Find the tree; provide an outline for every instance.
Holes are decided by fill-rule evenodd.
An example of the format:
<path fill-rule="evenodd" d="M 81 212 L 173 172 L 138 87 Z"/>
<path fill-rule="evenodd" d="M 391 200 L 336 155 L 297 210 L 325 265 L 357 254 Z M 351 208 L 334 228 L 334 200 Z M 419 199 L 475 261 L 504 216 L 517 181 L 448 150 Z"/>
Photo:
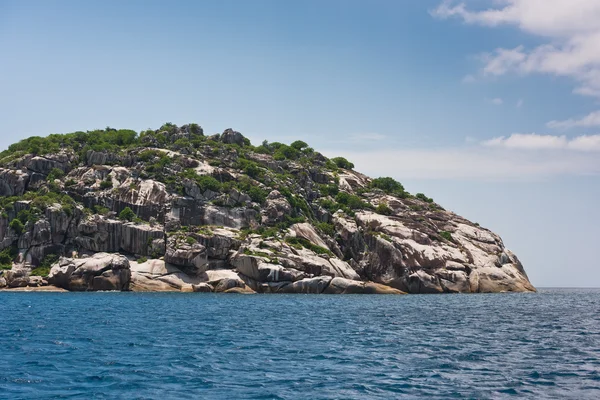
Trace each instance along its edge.
<path fill-rule="evenodd" d="M 380 189 L 389 194 L 392 194 L 397 196 L 402 197 L 406 196 L 406 192 L 402 184 L 398 182 L 394 179 L 390 177 L 381 177 L 379 178 L 373 179 L 370 186 L 376 188 Z"/>
<path fill-rule="evenodd" d="M 24 224 L 18 219 L 14 219 L 10 222 L 9 227 L 12 229 L 18 234 L 20 234 L 23 232 L 24 228 Z"/>
<path fill-rule="evenodd" d="M 120 212 L 119 217 L 119 219 L 130 222 L 134 220 L 137 216 L 130 207 L 126 207 Z"/>
<path fill-rule="evenodd" d="M 52 168 L 52 169 L 48 175 L 47 179 L 49 182 L 53 182 L 56 179 L 62 179 L 65 175 L 64 171 L 60 169 L 56 168 Z"/>
<path fill-rule="evenodd" d="M 343 157 L 336 157 L 331 159 L 336 165 L 339 169 L 340 168 L 351 170 L 354 168 L 354 164 Z"/>
<path fill-rule="evenodd" d="M 306 142 L 300 140 L 296 140 L 298 141 L 293 142 L 290 146 L 295 149 L 301 151 L 309 146 L 308 145 Z"/>
<path fill-rule="evenodd" d="M 417 193 L 415 196 L 416 198 L 429 203 L 433 203 L 433 199 L 432 199 L 428 197 L 422 193 Z"/>

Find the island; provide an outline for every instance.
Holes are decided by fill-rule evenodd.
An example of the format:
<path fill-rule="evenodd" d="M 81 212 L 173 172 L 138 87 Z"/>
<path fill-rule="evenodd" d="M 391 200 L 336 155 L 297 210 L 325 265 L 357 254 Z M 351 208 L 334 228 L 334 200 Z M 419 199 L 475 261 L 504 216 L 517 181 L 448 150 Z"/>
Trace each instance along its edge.
<path fill-rule="evenodd" d="M 11 290 L 118 291 L 151 292 L 160 291 L 236 293 L 337 294 L 402 294 L 535 292 L 519 259 L 505 247 L 499 235 L 445 209 L 423 193 L 409 194 L 401 183 L 390 177 L 371 178 L 355 171 L 353 163 L 343 157 L 327 158 L 300 140 L 288 144 L 266 141 L 255 147 L 242 134 L 231 129 L 208 137 L 197 123 L 178 126 L 168 122 L 156 130 L 136 131 L 112 128 L 28 138 L 10 146 L 0 157 L 0 289 Z"/>

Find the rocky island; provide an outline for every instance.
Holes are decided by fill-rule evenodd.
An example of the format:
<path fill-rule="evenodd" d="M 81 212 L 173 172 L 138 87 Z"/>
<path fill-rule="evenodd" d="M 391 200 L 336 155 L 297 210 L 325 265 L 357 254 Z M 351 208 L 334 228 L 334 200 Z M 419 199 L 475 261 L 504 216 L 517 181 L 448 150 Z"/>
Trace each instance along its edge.
<path fill-rule="evenodd" d="M 500 236 L 445 209 L 423 194 L 410 195 L 398 181 L 388 177 L 373 179 L 353 170 L 354 164 L 341 157 L 328 159 L 301 141 L 287 144 L 265 142 L 255 147 L 239 132 L 229 129 L 208 137 L 197 123 L 180 126 L 168 123 L 157 130 L 136 131 L 111 129 L 29 138 L 10 146 L 0 157 L 0 289 L 91 291 L 175 291 L 194 292 L 354 294 L 517 292 L 535 291 L 517 257 L 504 247 Z"/>

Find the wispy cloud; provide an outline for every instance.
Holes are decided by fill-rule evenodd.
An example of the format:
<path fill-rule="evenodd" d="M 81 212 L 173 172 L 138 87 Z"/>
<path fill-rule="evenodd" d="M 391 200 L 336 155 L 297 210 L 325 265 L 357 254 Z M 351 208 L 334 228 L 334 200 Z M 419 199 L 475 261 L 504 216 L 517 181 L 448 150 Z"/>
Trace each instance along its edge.
<path fill-rule="evenodd" d="M 597 111 L 593 112 L 584 117 L 576 119 L 570 119 L 562 121 L 558 121 L 554 120 L 547 123 L 548 128 L 561 129 L 568 129 L 576 127 L 595 127 L 600 126 L 600 110 Z"/>
<path fill-rule="evenodd" d="M 600 97 L 600 23 L 600 0 L 506 0 L 498 1 L 496 6 L 480 11 L 473 11 L 462 2 L 447 0 L 430 12 L 433 16 L 444 19 L 451 18 L 460 18 L 466 23 L 494 27 L 502 25 L 513 25 L 524 31 L 547 39 L 547 43 L 528 49 L 523 45 L 512 48 L 499 48 L 482 56 L 484 64 L 481 75 L 498 76 L 513 72 L 524 74 L 539 73 L 569 77 L 578 82 L 574 92 L 583 95 Z"/>
<path fill-rule="evenodd" d="M 483 146 L 525 149 L 556 149 L 565 148 L 568 142 L 565 136 L 542 135 L 534 134 L 513 134 L 508 137 L 498 137 L 482 142 Z"/>
<path fill-rule="evenodd" d="M 519 99 L 516 104 L 517 109 L 518 108 L 520 108 L 524 105 L 524 101 L 523 99 Z"/>
<path fill-rule="evenodd" d="M 596 154 L 565 150 L 550 150 L 534 152 L 487 146 L 467 146 L 458 148 L 436 149 L 415 149 L 367 151 L 349 151 L 342 154 L 356 164 L 356 169 L 371 176 L 393 176 L 403 179 L 439 179 L 485 181 L 528 180 L 551 179 L 557 177 L 591 175 L 600 175 L 600 161 Z M 338 156 L 340 151 L 333 151 L 325 155 Z"/>
<path fill-rule="evenodd" d="M 492 98 L 490 99 L 486 99 L 486 101 L 494 105 L 500 106 L 501 105 L 504 103 L 503 99 L 499 98 Z"/>
<path fill-rule="evenodd" d="M 532 133 L 530 134 L 513 134 L 508 137 L 498 137 L 482 142 L 483 145 L 489 147 L 497 147 L 511 149 L 540 150 L 557 149 L 562 149 L 578 151 L 588 151 L 586 152 L 600 151 L 600 135 L 584 135 L 569 139 L 564 135 L 559 136 L 553 135 L 541 135 Z"/>
<path fill-rule="evenodd" d="M 387 136 L 382 134 L 376 133 L 356 133 L 358 134 L 354 134 L 350 135 L 349 139 L 356 142 L 371 141 L 380 141 L 386 139 Z"/>
<path fill-rule="evenodd" d="M 338 149 L 323 152 L 328 156 L 337 156 L 342 155 L 355 163 L 357 170 L 372 176 L 392 176 L 410 179 L 490 180 L 527 180 L 550 179 L 558 177 L 590 175 L 600 176 L 600 135 L 584 135 L 572 138 L 562 135 L 543 135 L 533 134 L 515 134 L 505 137 L 498 137 L 483 142 L 467 137 L 464 145 L 450 148 L 428 148 L 398 149 L 390 148 L 383 150 L 356 150 L 346 151 L 341 154 Z"/>
<path fill-rule="evenodd" d="M 476 78 L 473 75 L 469 74 L 469 75 L 464 76 L 462 80 L 462 83 L 466 84 L 470 84 L 476 82 Z"/>

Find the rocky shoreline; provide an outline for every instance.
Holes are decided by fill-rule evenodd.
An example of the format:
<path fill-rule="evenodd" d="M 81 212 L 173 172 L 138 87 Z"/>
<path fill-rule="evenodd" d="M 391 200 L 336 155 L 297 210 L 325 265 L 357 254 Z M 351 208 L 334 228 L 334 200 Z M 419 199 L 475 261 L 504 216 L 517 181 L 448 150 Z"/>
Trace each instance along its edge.
<path fill-rule="evenodd" d="M 359 294 L 519 292 L 535 291 L 517 257 L 505 248 L 498 235 L 445 209 L 423 194 L 411 195 L 393 178 L 370 178 L 353 170 L 352 163 L 342 158 L 328 159 L 298 140 L 289 145 L 265 142 L 255 148 L 240 133 L 229 129 L 219 135 L 205 136 L 199 126 L 166 124 L 158 130 L 141 132 L 108 130 L 26 139 L 0 154 L 0 289 L 90 291 L 176 291 L 185 292 Z"/>

